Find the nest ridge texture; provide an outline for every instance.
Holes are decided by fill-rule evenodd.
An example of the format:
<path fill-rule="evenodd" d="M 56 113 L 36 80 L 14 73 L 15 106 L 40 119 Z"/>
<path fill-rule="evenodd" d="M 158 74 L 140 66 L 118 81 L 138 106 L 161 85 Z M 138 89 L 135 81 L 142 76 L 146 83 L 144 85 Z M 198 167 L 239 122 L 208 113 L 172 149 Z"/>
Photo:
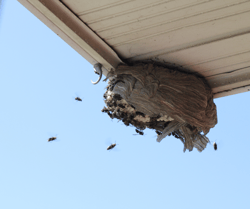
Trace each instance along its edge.
<path fill-rule="evenodd" d="M 205 135 L 217 124 L 217 115 L 216 106 L 213 101 L 213 95 L 210 87 L 207 83 L 205 79 L 196 75 L 183 72 L 171 69 L 152 63 L 136 63 L 131 66 L 122 64 L 118 66 L 115 70 L 109 72 L 105 80 L 109 79 L 107 90 L 104 95 L 106 106 L 102 111 L 108 113 L 111 118 L 116 118 L 122 120 L 125 125 L 133 125 L 139 130 L 143 130 L 146 128 L 155 129 L 158 136 L 157 141 L 159 142 L 168 135 L 172 135 L 181 140 L 184 144 L 184 152 L 187 148 L 190 152 L 195 146 L 200 152 L 204 149 L 209 141 Z"/>

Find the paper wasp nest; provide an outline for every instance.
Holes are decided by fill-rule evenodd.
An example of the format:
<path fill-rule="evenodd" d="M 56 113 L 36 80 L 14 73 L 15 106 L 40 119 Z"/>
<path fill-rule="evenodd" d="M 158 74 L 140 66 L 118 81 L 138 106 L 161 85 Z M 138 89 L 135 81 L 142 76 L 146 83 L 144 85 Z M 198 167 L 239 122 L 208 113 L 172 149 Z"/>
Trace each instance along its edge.
<path fill-rule="evenodd" d="M 158 134 L 157 141 L 159 142 L 168 135 L 172 135 L 181 140 L 184 145 L 184 152 L 187 148 L 191 152 L 194 146 L 200 152 L 205 148 L 209 140 L 205 135 L 209 132 L 210 128 L 214 127 L 217 123 L 217 117 L 216 106 L 213 101 L 213 95 L 211 89 L 205 79 L 196 75 L 169 69 L 159 65 L 148 63 L 138 63 L 131 66 L 125 65 L 120 65 L 113 71 L 108 73 L 106 80 L 109 79 L 107 90 L 104 95 L 106 106 L 102 111 L 107 113 L 112 118 L 116 118 L 122 120 L 125 125 L 132 125 L 141 130 L 148 128 L 156 130 Z"/>

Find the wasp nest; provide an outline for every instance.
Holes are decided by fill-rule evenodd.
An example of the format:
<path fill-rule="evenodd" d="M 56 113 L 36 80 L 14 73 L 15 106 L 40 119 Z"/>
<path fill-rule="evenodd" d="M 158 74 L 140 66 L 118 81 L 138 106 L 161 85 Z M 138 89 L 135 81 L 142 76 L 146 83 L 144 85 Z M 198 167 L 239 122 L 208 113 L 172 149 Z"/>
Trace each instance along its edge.
<path fill-rule="evenodd" d="M 157 141 L 159 142 L 168 135 L 172 135 L 182 141 L 184 145 L 184 150 L 192 151 L 194 146 L 200 153 L 206 146 L 209 140 L 205 135 L 209 132 L 210 128 L 214 127 L 217 123 L 217 117 L 216 106 L 213 101 L 213 95 L 211 89 L 204 78 L 191 74 L 169 69 L 159 65 L 143 63 L 138 63 L 131 66 L 125 65 L 120 65 L 113 71 L 109 72 L 105 80 L 109 79 L 107 90 L 104 95 L 106 107 L 104 107 L 102 111 L 108 114 L 112 119 L 116 118 L 122 121 L 126 126 L 133 125 L 136 129 L 137 133 L 143 134 L 143 130 L 147 128 L 154 129 L 157 134 Z"/>

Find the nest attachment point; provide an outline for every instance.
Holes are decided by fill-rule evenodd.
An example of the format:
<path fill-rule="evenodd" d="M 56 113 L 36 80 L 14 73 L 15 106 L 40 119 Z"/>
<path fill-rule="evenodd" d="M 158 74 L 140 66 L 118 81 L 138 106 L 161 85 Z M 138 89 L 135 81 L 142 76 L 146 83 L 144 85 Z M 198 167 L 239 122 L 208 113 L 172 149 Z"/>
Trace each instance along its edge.
<path fill-rule="evenodd" d="M 184 145 L 184 150 L 192 151 L 194 146 L 200 152 L 204 150 L 209 140 L 206 136 L 210 129 L 214 127 L 217 123 L 217 115 L 216 106 L 213 101 L 213 95 L 210 87 L 204 78 L 196 75 L 164 67 L 156 64 L 148 63 L 138 63 L 131 65 L 120 65 L 114 70 L 109 72 L 105 80 L 109 79 L 107 89 L 104 94 L 104 98 L 106 106 L 101 111 L 108 114 L 111 119 L 116 118 L 120 120 L 127 126 L 131 125 L 136 127 L 136 132 L 142 135 L 144 129 L 148 128 L 156 131 L 157 135 L 157 141 L 159 142 L 164 138 L 171 135 L 181 140 Z"/>

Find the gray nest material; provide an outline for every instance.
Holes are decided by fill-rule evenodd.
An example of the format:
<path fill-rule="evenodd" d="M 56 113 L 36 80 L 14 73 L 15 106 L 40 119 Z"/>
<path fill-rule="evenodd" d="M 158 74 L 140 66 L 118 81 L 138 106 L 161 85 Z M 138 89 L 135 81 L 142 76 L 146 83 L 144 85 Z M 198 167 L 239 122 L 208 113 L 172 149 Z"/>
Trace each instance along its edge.
<path fill-rule="evenodd" d="M 182 141 L 184 145 L 184 150 L 192 151 L 194 146 L 200 152 L 205 148 L 209 140 L 205 135 L 217 124 L 217 115 L 216 106 L 213 101 L 213 95 L 211 89 L 205 79 L 196 75 L 166 68 L 155 64 L 138 63 L 131 66 L 125 65 L 120 65 L 113 71 L 109 72 L 105 80 L 109 79 L 107 90 L 104 95 L 106 106 L 102 111 L 107 113 L 112 119 L 115 118 L 122 120 L 125 125 L 131 125 L 135 126 L 138 133 L 146 128 L 154 129 L 158 135 L 157 140 L 159 142 L 168 135 L 172 135 Z"/>

